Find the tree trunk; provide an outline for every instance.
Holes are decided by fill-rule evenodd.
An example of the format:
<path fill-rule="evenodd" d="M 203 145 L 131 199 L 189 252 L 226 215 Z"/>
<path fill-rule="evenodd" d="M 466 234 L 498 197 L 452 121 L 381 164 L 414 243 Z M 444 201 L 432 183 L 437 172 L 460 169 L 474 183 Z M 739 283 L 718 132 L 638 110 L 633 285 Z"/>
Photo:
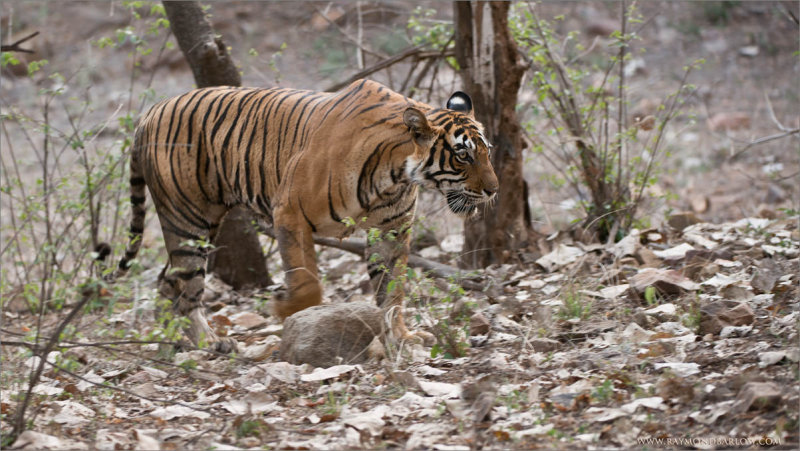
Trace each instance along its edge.
<path fill-rule="evenodd" d="M 180 48 L 191 68 L 198 87 L 205 87 L 222 85 L 241 86 L 240 73 L 233 62 L 221 37 L 216 35 L 199 2 L 193 1 L 162 1 L 172 29 Z M 272 284 L 254 225 L 255 217 L 249 210 L 241 206 L 235 206 L 223 218 L 215 236 L 211 237 L 215 248 L 208 260 L 207 271 L 216 273 L 226 283 L 237 289 L 263 287 Z"/>
<path fill-rule="evenodd" d="M 170 23 L 170 27 L 177 41 L 179 46 L 191 68 L 198 87 L 221 86 L 219 85 L 241 86 L 241 75 L 233 62 L 221 37 L 216 35 L 199 2 L 193 1 L 162 1 L 163 5 Z"/>
<path fill-rule="evenodd" d="M 521 126 L 516 113 L 517 96 L 526 67 L 520 60 L 517 47 L 508 27 L 509 2 L 475 2 L 459 1 L 454 3 L 456 55 L 465 91 L 472 96 L 476 118 L 485 126 L 485 134 L 494 146 L 491 160 L 500 183 L 497 201 L 493 207 L 488 208 L 483 217 L 465 222 L 465 245 L 461 264 L 471 267 L 484 267 L 492 263 L 501 263 L 517 259 L 521 250 L 527 247 L 534 234 L 531 228 L 529 208 L 527 204 L 527 189 L 522 170 L 524 144 Z"/>

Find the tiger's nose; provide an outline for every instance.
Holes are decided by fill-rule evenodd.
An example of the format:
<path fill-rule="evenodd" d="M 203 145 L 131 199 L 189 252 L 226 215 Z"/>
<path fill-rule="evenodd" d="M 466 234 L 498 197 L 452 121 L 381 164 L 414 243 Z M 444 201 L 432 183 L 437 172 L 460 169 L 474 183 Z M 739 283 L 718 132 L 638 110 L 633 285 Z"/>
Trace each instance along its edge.
<path fill-rule="evenodd" d="M 490 197 L 497 193 L 498 189 L 497 187 L 493 186 L 489 187 L 486 187 L 483 189 L 484 193 L 487 197 Z"/>

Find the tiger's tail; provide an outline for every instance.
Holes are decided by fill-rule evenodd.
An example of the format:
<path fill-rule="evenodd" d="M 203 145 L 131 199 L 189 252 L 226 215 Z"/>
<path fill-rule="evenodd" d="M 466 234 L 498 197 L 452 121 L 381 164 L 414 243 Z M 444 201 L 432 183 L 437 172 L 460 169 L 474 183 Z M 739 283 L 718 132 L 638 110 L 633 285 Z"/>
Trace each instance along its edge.
<path fill-rule="evenodd" d="M 120 261 L 118 267 L 113 276 L 115 278 L 123 276 L 126 274 L 130 267 L 131 262 L 137 255 L 141 245 L 144 228 L 146 212 L 145 202 L 146 200 L 146 186 L 139 155 L 143 144 L 143 131 L 141 127 L 136 130 L 131 154 L 130 167 L 130 200 L 132 213 L 129 232 L 129 241 L 124 255 Z"/>

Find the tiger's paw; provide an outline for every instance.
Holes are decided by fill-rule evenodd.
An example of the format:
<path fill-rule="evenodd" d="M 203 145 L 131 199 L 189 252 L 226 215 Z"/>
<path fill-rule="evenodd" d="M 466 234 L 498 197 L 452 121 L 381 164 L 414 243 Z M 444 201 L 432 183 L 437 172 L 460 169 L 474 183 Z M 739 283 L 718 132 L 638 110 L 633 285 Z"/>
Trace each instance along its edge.
<path fill-rule="evenodd" d="M 400 335 L 400 340 L 415 344 L 419 344 L 428 347 L 435 345 L 436 339 L 434 335 L 430 333 L 423 331 L 406 331 L 405 335 Z"/>
<path fill-rule="evenodd" d="M 270 303 L 269 304 L 269 313 L 280 321 L 282 321 L 295 312 L 291 308 L 291 304 L 288 299 L 288 292 L 285 290 L 279 290 L 274 294 Z"/>

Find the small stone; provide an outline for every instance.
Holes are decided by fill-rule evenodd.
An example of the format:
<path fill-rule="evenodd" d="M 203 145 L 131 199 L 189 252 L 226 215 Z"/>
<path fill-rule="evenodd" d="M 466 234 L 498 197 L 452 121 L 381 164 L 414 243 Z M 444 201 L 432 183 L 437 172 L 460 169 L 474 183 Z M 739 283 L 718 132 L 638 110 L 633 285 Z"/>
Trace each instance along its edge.
<path fill-rule="evenodd" d="M 686 291 L 694 291 L 700 288 L 699 285 L 684 276 L 677 271 L 655 268 L 644 268 L 633 276 L 629 278 L 631 287 L 638 293 L 643 294 L 648 287 L 653 286 L 661 293 L 672 295 L 679 294 Z"/>
<path fill-rule="evenodd" d="M 242 354 L 243 357 L 254 361 L 263 361 L 273 355 L 273 353 L 279 349 L 281 339 L 274 335 L 269 335 L 264 340 L 264 342 L 256 344 L 246 347 Z"/>
<path fill-rule="evenodd" d="M 482 313 L 478 312 L 480 313 L 476 313 L 470 317 L 470 327 L 469 331 L 471 336 L 483 335 L 487 335 L 491 328 L 489 319 Z"/>
<path fill-rule="evenodd" d="M 764 352 L 759 355 L 759 367 L 762 368 L 779 363 L 781 361 L 786 357 L 786 351 L 767 351 L 769 352 Z"/>
<path fill-rule="evenodd" d="M 746 46 L 740 47 L 738 51 L 739 55 L 752 58 L 753 57 L 757 56 L 759 53 L 759 47 L 756 45 L 750 45 Z"/>
<path fill-rule="evenodd" d="M 751 285 L 757 293 L 771 293 L 776 283 L 781 276 L 780 269 L 772 259 L 764 259 L 758 264 L 758 268 L 751 281 Z"/>
<path fill-rule="evenodd" d="M 635 256 L 637 261 L 639 261 L 643 267 L 652 268 L 656 268 L 661 266 L 662 260 L 655 255 L 653 251 L 645 247 L 641 247 L 637 252 Z"/>
<path fill-rule="evenodd" d="M 743 413 L 752 410 L 769 410 L 777 406 L 781 399 L 781 387 L 777 384 L 770 382 L 747 382 L 740 390 L 735 403 L 732 408 L 732 412 L 737 413 Z"/>
<path fill-rule="evenodd" d="M 530 341 L 530 344 L 535 351 L 544 353 L 551 352 L 558 350 L 561 344 L 559 341 L 545 338 L 535 338 Z"/>
<path fill-rule="evenodd" d="M 710 207 L 710 201 L 707 196 L 699 195 L 694 196 L 690 197 L 690 201 L 692 209 L 694 212 L 699 214 L 704 213 L 708 211 Z"/>
<path fill-rule="evenodd" d="M 744 326 L 752 324 L 755 320 L 753 311 L 746 303 L 729 300 L 714 301 L 700 308 L 701 320 L 698 333 L 702 335 L 709 334 L 719 334 L 724 326 Z"/>
<path fill-rule="evenodd" d="M 673 213 L 668 219 L 667 222 L 669 226 L 676 230 L 682 230 L 688 226 L 702 222 L 694 213 L 689 211 Z"/>
<path fill-rule="evenodd" d="M 243 312 L 231 318 L 232 323 L 236 325 L 240 326 L 246 329 L 251 329 L 258 328 L 264 326 L 268 321 L 262 316 L 252 312 Z"/>
<path fill-rule="evenodd" d="M 648 330 L 655 328 L 659 323 L 657 319 L 647 314 L 643 311 L 637 311 L 633 316 L 633 321 L 641 327 Z"/>

